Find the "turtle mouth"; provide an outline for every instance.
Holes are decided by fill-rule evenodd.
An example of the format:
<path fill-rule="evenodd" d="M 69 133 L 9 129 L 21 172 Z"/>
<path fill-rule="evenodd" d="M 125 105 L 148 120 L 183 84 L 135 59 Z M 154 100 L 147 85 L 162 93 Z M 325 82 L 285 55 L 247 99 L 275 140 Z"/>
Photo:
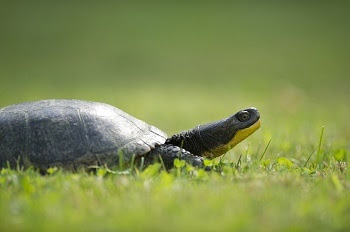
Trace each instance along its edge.
<path fill-rule="evenodd" d="M 232 139 L 228 144 L 228 147 L 232 148 L 249 136 L 253 133 L 258 129 L 260 128 L 261 124 L 261 122 L 259 118 L 257 121 L 250 126 L 246 128 L 238 130 Z"/>

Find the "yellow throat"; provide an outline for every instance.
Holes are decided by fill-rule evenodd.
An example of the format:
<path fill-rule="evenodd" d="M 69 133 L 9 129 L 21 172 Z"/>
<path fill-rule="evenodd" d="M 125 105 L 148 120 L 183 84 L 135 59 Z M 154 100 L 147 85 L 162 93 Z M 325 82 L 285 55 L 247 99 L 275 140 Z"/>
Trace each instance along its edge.
<path fill-rule="evenodd" d="M 219 156 L 225 153 L 229 150 L 236 146 L 236 145 L 242 141 L 257 130 L 260 127 L 261 123 L 259 119 L 258 121 L 254 123 L 254 124 L 247 128 L 239 130 L 234 136 L 231 141 L 230 141 L 226 144 L 223 145 L 216 148 L 210 152 L 207 152 L 202 155 L 205 157 L 210 158 L 214 158 Z"/>

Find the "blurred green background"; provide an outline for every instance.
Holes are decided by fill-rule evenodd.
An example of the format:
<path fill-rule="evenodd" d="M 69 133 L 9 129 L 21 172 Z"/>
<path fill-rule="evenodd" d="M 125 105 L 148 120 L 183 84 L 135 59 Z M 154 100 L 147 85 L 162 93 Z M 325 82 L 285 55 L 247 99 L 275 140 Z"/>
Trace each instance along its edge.
<path fill-rule="evenodd" d="M 272 137 L 272 146 L 288 150 L 296 144 L 316 144 L 321 126 L 325 125 L 328 144 L 334 143 L 345 147 L 350 138 L 350 127 L 348 122 L 350 91 L 350 55 L 349 4 L 345 1 L 276 1 L 70 1 L 2 1 L 0 9 L 0 106 L 34 100 L 56 98 L 75 98 L 109 103 L 171 134 L 198 124 L 225 117 L 245 107 L 254 106 L 260 110 L 262 117 L 262 128 L 249 141 L 253 144 L 265 143 Z M 240 146 L 237 151 L 243 150 L 245 146 Z"/>

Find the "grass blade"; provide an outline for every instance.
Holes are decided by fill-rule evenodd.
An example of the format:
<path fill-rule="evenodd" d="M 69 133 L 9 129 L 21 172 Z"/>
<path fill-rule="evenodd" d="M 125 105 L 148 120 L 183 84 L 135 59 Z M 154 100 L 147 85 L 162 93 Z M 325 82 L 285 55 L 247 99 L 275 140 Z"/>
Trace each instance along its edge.
<path fill-rule="evenodd" d="M 259 161 L 260 162 L 263 158 L 270 144 L 272 139 L 270 139 L 261 157 Z"/>
<path fill-rule="evenodd" d="M 236 168 L 238 168 L 240 166 L 241 162 L 242 153 L 239 157 L 239 160 L 237 161 Z"/>
<path fill-rule="evenodd" d="M 164 170 L 164 171 L 168 171 L 167 170 L 164 163 L 162 158 L 161 155 L 158 155 L 159 159 Z"/>
<path fill-rule="evenodd" d="M 144 167 L 144 157 L 141 157 L 141 161 L 139 171 L 142 172 Z"/>
<path fill-rule="evenodd" d="M 305 168 L 307 164 L 311 157 L 314 153 L 318 147 L 318 145 L 312 152 L 308 158 L 304 165 Z"/>
<path fill-rule="evenodd" d="M 320 154 L 321 146 L 323 138 L 324 130 L 324 126 L 322 126 L 321 131 L 319 142 L 318 147 L 317 156 L 321 155 Z"/>
<path fill-rule="evenodd" d="M 137 156 L 133 155 L 132 156 L 130 167 L 130 170 L 133 170 L 135 162 L 135 157 Z"/>
<path fill-rule="evenodd" d="M 248 143 L 245 154 L 247 157 L 249 149 L 249 145 Z"/>

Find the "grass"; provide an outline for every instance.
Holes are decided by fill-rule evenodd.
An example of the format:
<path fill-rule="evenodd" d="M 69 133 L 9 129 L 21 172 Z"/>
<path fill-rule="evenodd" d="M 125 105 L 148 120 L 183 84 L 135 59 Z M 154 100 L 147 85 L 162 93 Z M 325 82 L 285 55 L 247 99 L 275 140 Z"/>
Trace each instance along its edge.
<path fill-rule="evenodd" d="M 122 165 L 107 169 L 100 168 L 95 174 L 82 172 L 72 173 L 52 168 L 49 175 L 43 176 L 33 170 L 20 170 L 0 169 L 0 231 L 60 231 L 64 230 L 95 231 L 176 231 L 230 231 L 234 230 L 257 231 L 346 231 L 350 229 L 350 178 L 348 169 L 350 146 L 350 133 L 348 101 L 350 46 L 348 3 L 340 1 L 295 1 L 288 3 L 283 1 L 209 2 L 173 2 L 154 3 L 133 2 L 83 3 L 30 1 L 25 4 L 7 0 L 0 9 L 0 25 L 2 29 L 0 40 L 0 107 L 25 101 L 53 98 L 75 98 L 109 103 L 165 131 L 170 135 L 199 124 L 223 118 L 245 107 L 256 106 L 261 114 L 262 125 L 260 129 L 222 157 L 205 163 L 215 168 L 210 172 L 194 169 L 176 160 L 176 169 L 166 173 L 160 164 L 141 169 L 128 170 Z"/>
<path fill-rule="evenodd" d="M 215 171 L 209 172 L 196 169 L 177 161 L 176 168 L 169 173 L 163 170 L 161 164 L 155 164 L 140 172 L 133 170 L 111 172 L 105 169 L 99 169 L 96 174 L 80 173 L 68 173 L 54 168 L 48 176 L 42 176 L 33 170 L 19 171 L 3 169 L 0 175 L 0 185 L 2 190 L 0 194 L 0 214 L 8 216 L 0 218 L 0 224 L 3 231 L 12 230 L 61 230 L 70 229 L 100 231 L 113 230 L 186 230 L 206 231 L 221 230 L 251 230 L 262 231 L 299 230 L 304 231 L 316 229 L 322 231 L 349 229 L 348 219 L 350 206 L 349 187 L 349 176 L 346 171 L 346 159 L 337 157 L 339 151 L 319 164 L 312 162 L 305 167 L 297 165 L 290 159 L 283 157 L 258 161 L 254 155 L 242 158 L 241 164 L 237 167 L 235 162 L 214 163 Z"/>

